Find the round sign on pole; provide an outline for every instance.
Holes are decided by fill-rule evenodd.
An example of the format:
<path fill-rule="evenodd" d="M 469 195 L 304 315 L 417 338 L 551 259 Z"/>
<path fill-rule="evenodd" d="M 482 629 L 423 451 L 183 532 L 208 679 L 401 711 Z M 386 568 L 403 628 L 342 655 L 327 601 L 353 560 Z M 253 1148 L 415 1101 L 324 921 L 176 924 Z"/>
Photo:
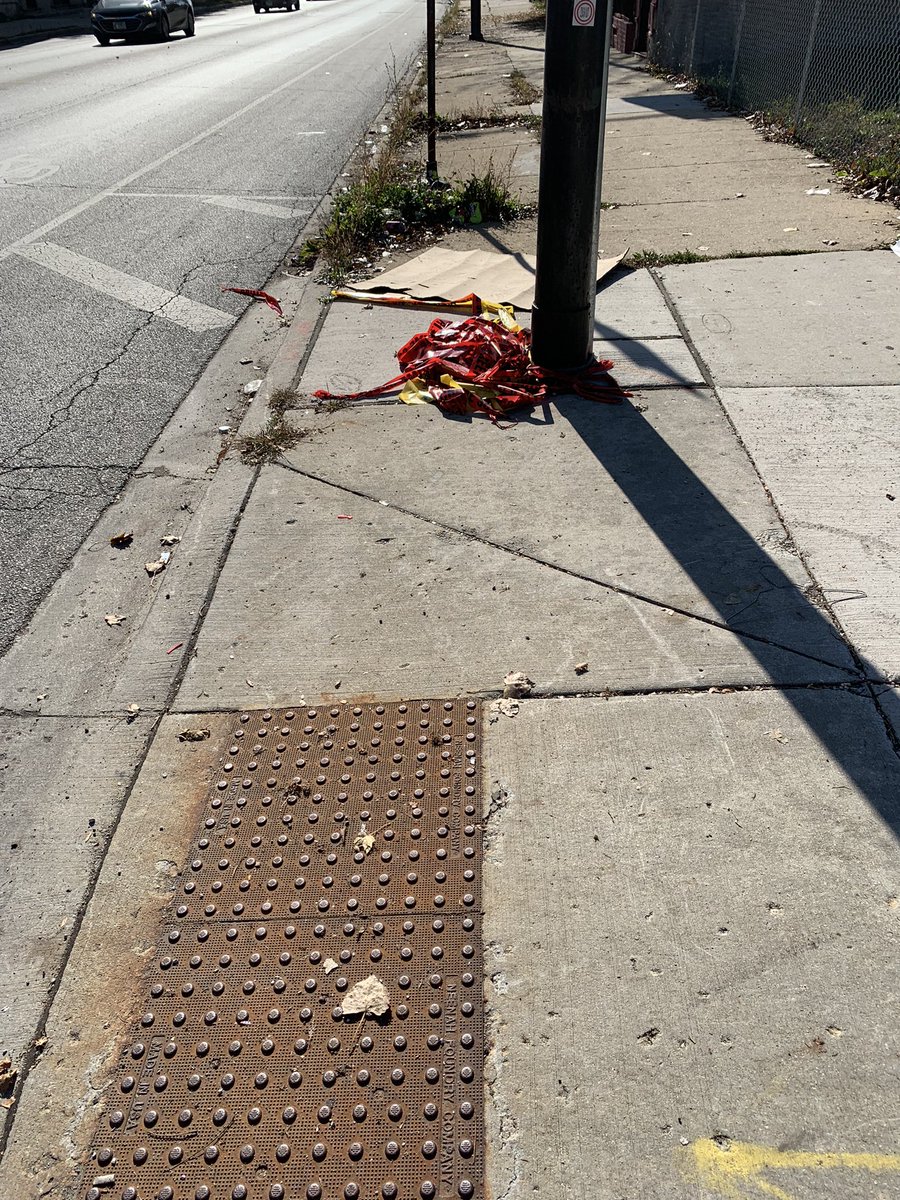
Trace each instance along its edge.
<path fill-rule="evenodd" d="M 574 0 L 573 19 L 573 25 L 580 27 L 593 27 L 595 23 L 596 9 L 596 5 L 595 0 Z"/>

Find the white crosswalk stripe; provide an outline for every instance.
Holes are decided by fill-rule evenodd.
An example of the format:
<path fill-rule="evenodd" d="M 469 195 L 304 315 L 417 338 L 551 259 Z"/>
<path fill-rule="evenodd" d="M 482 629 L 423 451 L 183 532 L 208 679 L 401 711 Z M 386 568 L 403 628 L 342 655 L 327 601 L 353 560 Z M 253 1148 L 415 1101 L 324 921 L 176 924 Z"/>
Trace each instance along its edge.
<path fill-rule="evenodd" d="M 55 273 L 120 301 L 138 310 L 155 314 L 193 332 L 205 332 L 230 326 L 236 319 L 233 315 L 177 294 L 50 242 L 35 242 L 18 247 L 16 253 L 22 257 L 39 264 Z"/>

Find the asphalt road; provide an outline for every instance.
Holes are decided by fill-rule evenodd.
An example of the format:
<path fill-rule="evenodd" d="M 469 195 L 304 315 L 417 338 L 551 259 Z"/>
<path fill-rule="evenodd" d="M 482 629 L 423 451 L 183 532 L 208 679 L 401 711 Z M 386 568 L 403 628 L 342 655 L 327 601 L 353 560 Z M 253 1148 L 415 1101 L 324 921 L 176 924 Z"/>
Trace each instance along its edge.
<path fill-rule="evenodd" d="M 304 0 L 299 12 L 255 15 L 250 7 L 199 17 L 194 40 L 175 33 L 169 43 L 98 46 L 92 37 L 69 37 L 0 51 L 0 584 L 0 652 L 10 643 L 85 538 L 97 517 L 121 489 L 248 302 L 219 290 L 222 282 L 257 288 L 265 282 L 338 174 L 385 97 L 391 76 L 401 73 L 421 46 L 425 12 L 422 0 Z"/>

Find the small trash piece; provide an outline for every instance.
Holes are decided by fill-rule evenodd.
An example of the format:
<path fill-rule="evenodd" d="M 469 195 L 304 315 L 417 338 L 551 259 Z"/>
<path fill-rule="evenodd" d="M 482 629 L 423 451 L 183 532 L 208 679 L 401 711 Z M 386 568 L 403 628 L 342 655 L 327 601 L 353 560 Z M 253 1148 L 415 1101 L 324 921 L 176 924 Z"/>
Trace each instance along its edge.
<path fill-rule="evenodd" d="M 780 728 L 774 728 L 766 731 L 767 736 L 780 743 L 781 744 L 786 744 L 788 740 Z"/>
<path fill-rule="evenodd" d="M 334 970 L 338 969 L 338 963 L 330 957 L 325 959 L 323 966 L 323 970 L 326 975 L 330 975 Z"/>
<path fill-rule="evenodd" d="M 814 195 L 820 195 L 822 196 L 831 194 L 831 188 L 811 188 L 806 190 L 806 194 L 811 196 Z"/>
<path fill-rule="evenodd" d="M 146 571 L 151 578 L 165 570 L 166 563 L 161 556 L 159 560 L 145 562 L 144 566 Z"/>
<path fill-rule="evenodd" d="M 789 232 L 798 232 L 800 227 L 785 227 L 782 231 L 786 233 Z"/>
<path fill-rule="evenodd" d="M 185 728 L 178 736 L 178 740 L 184 742 L 198 742 L 210 738 L 210 729 L 198 727 L 196 728 Z"/>
<path fill-rule="evenodd" d="M 830 246 L 834 246 L 838 244 L 837 240 L 831 239 L 824 239 L 822 242 L 823 245 Z"/>
<path fill-rule="evenodd" d="M 7 1089 L 12 1087 L 15 1083 L 18 1074 L 16 1066 L 14 1067 L 10 1058 L 4 1056 L 0 1061 L 0 1089 Z"/>
<path fill-rule="evenodd" d="M 365 824 L 361 822 L 360 831 L 354 840 L 353 845 L 354 851 L 363 853 L 367 855 L 371 853 L 375 844 L 375 837 L 371 834 L 367 832 L 367 828 Z"/>
<path fill-rule="evenodd" d="M 128 547 L 133 543 L 133 532 L 121 532 L 112 536 L 109 541 L 110 546 L 116 549 L 123 549 Z"/>
<path fill-rule="evenodd" d="M 359 982 L 341 999 L 340 1006 L 345 1016 L 382 1017 L 390 1010 L 390 999 L 384 984 L 374 975 L 370 975 Z"/>
<path fill-rule="evenodd" d="M 246 357 L 248 358 L 241 358 L 239 361 L 241 365 L 248 365 L 254 362 L 252 358 Z"/>
<path fill-rule="evenodd" d="M 103 617 L 107 625 L 112 627 L 122 625 L 126 618 L 126 614 L 108 613 Z"/>
<path fill-rule="evenodd" d="M 104 1175 L 96 1176 L 93 1180 L 92 1187 L 97 1188 L 103 1188 L 112 1187 L 115 1182 L 115 1174 L 106 1174 Z"/>
<path fill-rule="evenodd" d="M 689 87 L 689 82 L 682 82 L 675 85 L 675 90 L 683 90 Z"/>
<path fill-rule="evenodd" d="M 128 724 L 134 721 L 141 710 L 139 704 L 133 703 L 128 705 L 125 711 L 126 715 L 125 719 Z"/>
<path fill-rule="evenodd" d="M 228 286 L 222 285 L 221 292 L 230 292 L 262 301 L 268 305 L 279 317 L 283 317 L 283 312 L 279 301 L 267 292 L 257 289 L 250 289 L 234 286 Z"/>
<path fill-rule="evenodd" d="M 576 664 L 574 670 L 576 675 L 581 675 L 586 674 L 589 669 L 589 663 L 587 661 Z"/>
<path fill-rule="evenodd" d="M 352 515 L 344 514 L 338 514 L 337 519 L 342 520 L 351 520 L 353 519 Z"/>
<path fill-rule="evenodd" d="M 160 538 L 161 547 L 172 546 L 180 543 L 181 537 L 177 535 L 165 535 Z"/>
<path fill-rule="evenodd" d="M 533 681 L 522 671 L 509 672 L 504 680 L 503 693 L 504 698 L 528 696 L 532 692 L 534 685 Z"/>
<path fill-rule="evenodd" d="M 218 428 L 218 432 L 223 435 L 227 434 L 231 431 L 231 427 L 227 425 L 220 425 Z"/>
<path fill-rule="evenodd" d="M 242 390 L 244 395 L 252 396 L 256 394 L 261 388 L 263 381 L 262 379 L 256 379 L 245 384 Z"/>
<path fill-rule="evenodd" d="M 900 238 L 898 241 L 892 244 L 890 248 L 894 254 L 900 257 Z"/>
<path fill-rule="evenodd" d="M 174 652 L 182 647 L 184 643 L 180 642 L 175 644 L 166 651 L 167 655 L 170 655 Z"/>

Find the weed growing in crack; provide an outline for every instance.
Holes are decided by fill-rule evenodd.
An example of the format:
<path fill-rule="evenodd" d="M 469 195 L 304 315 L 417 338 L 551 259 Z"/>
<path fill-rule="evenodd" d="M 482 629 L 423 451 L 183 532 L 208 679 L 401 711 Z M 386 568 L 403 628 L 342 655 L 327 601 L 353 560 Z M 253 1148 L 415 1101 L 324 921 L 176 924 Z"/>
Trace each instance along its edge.
<path fill-rule="evenodd" d="M 509 88 L 514 104 L 522 106 L 527 106 L 540 100 L 542 96 L 541 89 L 531 83 L 520 69 L 516 68 L 512 72 L 508 81 Z"/>
<path fill-rule="evenodd" d="M 660 267 L 695 263 L 707 261 L 708 256 L 689 250 L 684 250 L 668 253 L 660 253 L 649 250 L 646 250 L 627 255 L 624 265 L 636 268 Z"/>
<path fill-rule="evenodd" d="M 438 35 L 442 38 L 459 35 L 465 31 L 465 24 L 461 9 L 460 0 L 452 0 L 444 12 L 438 25 Z"/>
<path fill-rule="evenodd" d="M 257 433 L 246 435 L 237 439 L 234 444 L 239 453 L 244 464 L 250 466 L 259 466 L 276 461 L 283 451 L 291 449 L 312 432 L 308 429 L 298 429 L 287 424 L 282 413 L 273 412 L 269 417 L 264 428 Z"/>

